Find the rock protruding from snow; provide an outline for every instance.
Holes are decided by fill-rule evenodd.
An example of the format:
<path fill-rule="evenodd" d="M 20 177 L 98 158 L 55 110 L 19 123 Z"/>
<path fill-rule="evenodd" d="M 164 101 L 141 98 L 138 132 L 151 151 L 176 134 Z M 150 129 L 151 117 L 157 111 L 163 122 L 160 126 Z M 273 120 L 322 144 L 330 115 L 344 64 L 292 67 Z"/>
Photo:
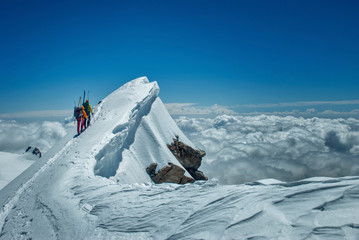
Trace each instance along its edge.
<path fill-rule="evenodd" d="M 181 167 L 181 164 L 169 150 L 166 145 L 172 141 L 173 136 L 178 135 L 183 142 L 191 146 L 193 145 L 181 131 L 167 111 L 164 105 L 158 96 L 160 90 L 157 82 L 150 82 L 145 76 L 134 80 L 124 85 L 102 100 L 101 104 L 97 105 L 94 120 L 94 124 L 86 131 L 86 135 L 90 134 L 94 141 L 87 146 L 91 149 L 87 150 L 90 154 L 89 159 L 94 160 L 93 165 L 93 173 L 97 176 L 108 178 L 122 184 L 140 183 L 151 182 L 152 180 L 146 172 L 146 167 L 153 163 L 158 163 L 158 170 L 168 165 L 168 161 Z M 186 170 L 184 176 L 192 177 Z"/>
<path fill-rule="evenodd" d="M 37 157 L 40 158 L 42 157 L 42 153 L 41 152 L 37 147 L 33 147 L 29 146 L 26 150 L 25 152 L 27 153 L 31 153 Z"/>
<path fill-rule="evenodd" d="M 157 172 L 156 173 L 157 163 L 154 163 L 149 166 L 146 170 L 147 172 L 155 183 L 173 183 L 182 184 L 191 183 L 195 182 L 195 179 L 185 176 L 185 170 L 179 166 L 169 162 L 167 166 L 163 167 L 162 169 Z"/>
<path fill-rule="evenodd" d="M 195 180 L 208 180 L 208 178 L 200 171 L 197 169 L 200 167 L 202 159 L 206 154 L 207 153 L 203 150 L 196 150 L 180 141 L 179 140 L 177 135 L 176 137 L 173 141 L 168 147 L 172 153 L 181 164 Z"/>
<path fill-rule="evenodd" d="M 208 177 L 204 175 L 204 173 L 202 171 L 190 169 L 187 169 L 187 170 L 192 177 L 196 180 L 203 180 L 207 181 L 208 179 Z"/>

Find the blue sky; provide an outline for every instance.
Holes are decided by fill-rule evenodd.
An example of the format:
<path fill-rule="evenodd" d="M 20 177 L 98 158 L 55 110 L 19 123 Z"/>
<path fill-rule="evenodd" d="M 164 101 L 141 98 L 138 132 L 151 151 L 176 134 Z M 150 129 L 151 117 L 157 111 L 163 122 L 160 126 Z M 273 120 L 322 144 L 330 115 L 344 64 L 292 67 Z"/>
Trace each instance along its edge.
<path fill-rule="evenodd" d="M 316 110 L 352 111 L 359 108 L 358 100 L 359 86 L 359 1 L 227 1 L 203 1 L 197 0 L 161 1 L 21 1 L 1 1 L 0 14 L 0 79 L 1 83 L 0 94 L 1 107 L 0 114 L 28 111 L 57 110 L 71 109 L 84 89 L 90 90 L 90 99 L 94 104 L 128 81 L 144 75 L 151 81 L 157 81 L 161 89 L 160 96 L 165 103 L 195 103 L 199 106 L 221 106 L 237 112 L 267 111 Z"/>

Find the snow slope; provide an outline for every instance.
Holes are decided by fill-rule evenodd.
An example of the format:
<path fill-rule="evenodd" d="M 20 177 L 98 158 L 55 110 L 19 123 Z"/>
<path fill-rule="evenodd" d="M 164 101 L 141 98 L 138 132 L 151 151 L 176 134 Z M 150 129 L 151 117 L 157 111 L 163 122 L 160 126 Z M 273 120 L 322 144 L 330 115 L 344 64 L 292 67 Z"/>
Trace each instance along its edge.
<path fill-rule="evenodd" d="M 17 176 L 22 172 L 27 169 L 30 165 L 34 163 L 33 159 L 24 154 L 17 154 L 5 152 L 0 152 L 0 164 L 1 168 L 0 175 L 0 190 L 4 187 Z"/>
<path fill-rule="evenodd" d="M 143 77 L 129 82 L 104 99 L 95 109 L 94 123 L 82 134 L 74 139 L 75 130 L 66 136 L 47 153 L 45 158 L 33 165 L 0 192 L 0 239 L 302 239 L 306 238 L 333 239 L 342 238 L 357 239 L 359 235 L 359 218 L 357 214 L 359 207 L 359 177 L 331 178 L 316 178 L 290 183 L 284 183 L 273 180 L 265 180 L 249 184 L 235 185 L 220 185 L 214 180 L 183 185 L 171 184 L 152 184 L 144 169 L 151 163 L 156 162 L 162 167 L 169 161 L 179 165 L 166 146 L 176 134 L 187 144 L 194 146 L 182 133 L 167 112 L 158 96 L 159 88 L 156 82 L 148 82 L 147 78 Z"/>

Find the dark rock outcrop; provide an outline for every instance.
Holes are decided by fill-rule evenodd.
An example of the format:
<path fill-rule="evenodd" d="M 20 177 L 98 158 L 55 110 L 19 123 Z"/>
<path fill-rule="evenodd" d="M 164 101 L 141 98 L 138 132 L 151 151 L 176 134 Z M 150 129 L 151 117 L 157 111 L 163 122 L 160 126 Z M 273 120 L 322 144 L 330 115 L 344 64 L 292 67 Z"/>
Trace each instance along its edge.
<path fill-rule="evenodd" d="M 202 150 L 196 150 L 180 141 L 179 140 L 177 135 L 176 137 L 170 145 L 167 145 L 170 150 L 172 153 L 181 164 L 190 174 L 195 180 L 208 180 L 208 178 L 200 171 L 197 169 L 200 167 L 202 159 L 206 154 L 206 152 Z"/>
<path fill-rule="evenodd" d="M 169 149 L 179 162 L 187 171 L 192 177 L 185 176 L 185 170 L 181 167 L 172 163 L 168 163 L 169 165 L 164 167 L 157 172 L 156 170 L 157 166 L 157 163 L 154 163 L 147 167 L 146 170 L 152 180 L 156 183 L 177 183 L 179 184 L 192 183 L 196 180 L 208 180 L 208 178 L 200 171 L 197 169 L 200 167 L 202 159 L 206 154 L 206 152 L 202 150 L 196 150 L 180 141 L 179 140 L 177 135 L 171 144 L 167 145 Z"/>
<path fill-rule="evenodd" d="M 179 184 L 192 183 L 195 181 L 193 178 L 188 177 L 184 175 L 185 171 L 183 168 L 174 164 L 169 162 L 169 165 L 164 167 L 156 173 L 157 163 L 154 163 L 150 165 L 150 166 L 146 168 L 147 173 L 149 174 L 152 180 L 156 183 L 175 183 Z"/>
<path fill-rule="evenodd" d="M 39 157 L 40 159 L 42 156 L 42 154 L 40 150 L 36 147 L 35 148 L 30 146 L 26 149 L 25 153 L 26 152 L 30 152 L 34 155 Z"/>
<path fill-rule="evenodd" d="M 204 174 L 202 171 L 190 169 L 187 169 L 187 170 L 192 177 L 196 180 L 203 180 L 207 181 L 208 179 Z"/>

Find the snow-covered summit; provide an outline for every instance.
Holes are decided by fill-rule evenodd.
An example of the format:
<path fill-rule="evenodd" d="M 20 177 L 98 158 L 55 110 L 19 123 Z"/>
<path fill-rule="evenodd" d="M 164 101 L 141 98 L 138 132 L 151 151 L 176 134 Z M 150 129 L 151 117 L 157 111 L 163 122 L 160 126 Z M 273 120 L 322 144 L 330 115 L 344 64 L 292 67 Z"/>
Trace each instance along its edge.
<path fill-rule="evenodd" d="M 152 163 L 157 163 L 159 167 L 164 167 L 169 162 L 180 165 L 167 146 L 177 134 L 182 141 L 189 145 L 193 145 L 184 135 L 170 116 L 159 97 L 159 85 L 155 82 L 149 82 L 145 76 L 131 81 L 121 87 L 102 100 L 95 108 L 94 118 L 90 127 L 78 137 L 75 136 L 75 129 L 66 136 L 40 161 L 32 166 L 2 190 L 0 200 L 4 207 L 0 215 L 0 227 L 4 224 L 7 214 L 11 212 L 12 207 L 25 197 L 34 200 L 22 202 L 28 207 L 32 204 L 36 205 L 38 201 L 50 201 L 55 204 L 69 204 L 62 198 L 71 199 L 78 194 L 88 191 L 93 194 L 93 188 L 99 188 L 113 184 L 146 183 L 152 183 L 145 169 Z M 75 199 L 75 205 L 79 199 Z"/>
<path fill-rule="evenodd" d="M 233 185 L 220 185 L 214 180 L 183 185 L 171 184 L 153 184 L 144 169 L 151 163 L 157 163 L 160 167 L 166 165 L 168 161 L 179 164 L 166 145 L 171 142 L 174 136 L 178 135 L 181 141 L 189 145 L 193 145 L 183 134 L 169 115 L 158 96 L 159 88 L 156 82 L 150 82 L 144 77 L 128 83 L 111 94 L 95 107 L 94 123 L 82 134 L 74 139 L 75 129 L 62 139 L 38 161 L 8 185 L 0 191 L 0 239 L 253 239 L 358 239 L 359 233 L 358 203 L 359 189 L 359 177 L 331 178 L 319 178 L 290 183 L 285 183 L 274 180 L 264 180 L 249 184 Z"/>
<path fill-rule="evenodd" d="M 181 131 L 168 113 L 159 97 L 159 88 L 156 82 L 149 82 L 146 77 L 141 77 L 130 82 L 124 85 L 104 99 L 96 108 L 95 122 L 81 138 L 87 145 L 81 155 L 87 157 L 92 160 L 91 164 L 95 164 L 94 169 L 94 173 L 99 176 L 116 179 L 119 183 L 133 183 L 152 182 L 145 170 L 152 163 L 157 163 L 160 167 L 164 167 L 169 162 L 181 165 L 168 149 L 167 146 L 177 134 L 182 140 L 191 144 Z M 96 142 L 90 143 L 86 143 L 92 139 L 96 139 Z"/>

